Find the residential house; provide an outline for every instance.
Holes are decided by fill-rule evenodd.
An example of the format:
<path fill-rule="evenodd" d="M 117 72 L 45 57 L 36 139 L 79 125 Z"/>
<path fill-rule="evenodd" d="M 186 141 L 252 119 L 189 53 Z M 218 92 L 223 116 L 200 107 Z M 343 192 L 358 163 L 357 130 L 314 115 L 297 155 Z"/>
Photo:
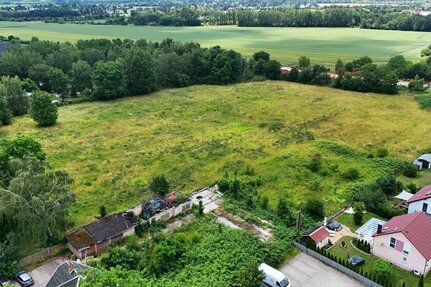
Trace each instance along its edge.
<path fill-rule="evenodd" d="M 408 208 L 408 214 L 412 213 L 419 212 L 421 211 L 431 215 L 431 184 L 426 186 L 425 186 L 418 191 L 412 196 L 407 200 Z"/>
<path fill-rule="evenodd" d="M 430 242 L 431 226 L 431 220 L 427 214 L 423 212 L 408 214 L 394 217 L 385 224 L 379 226 L 378 230 L 374 237 L 372 249 L 372 253 L 376 256 L 388 261 L 397 266 L 408 271 L 413 271 L 420 274 L 427 274 L 431 267 L 431 246 Z"/>
<path fill-rule="evenodd" d="M 419 170 L 426 169 L 431 169 L 431 154 L 424 154 L 418 158 L 414 161 L 413 160 L 413 165 L 417 166 Z"/>
<path fill-rule="evenodd" d="M 79 258 L 84 258 L 92 255 L 96 255 L 103 251 L 110 245 L 118 241 L 127 236 L 134 234 L 137 225 L 134 218 L 134 214 L 131 212 L 124 212 L 110 215 L 75 230 L 65 236 L 68 242 L 69 249 Z"/>
<path fill-rule="evenodd" d="M 315 243 L 317 247 L 322 248 L 329 244 L 329 237 L 330 235 L 328 231 L 325 226 L 316 226 L 309 229 L 303 233 L 303 240 L 310 240 L 310 239 Z"/>
<path fill-rule="evenodd" d="M 75 261 L 66 261 L 57 267 L 47 283 L 43 287 L 79 287 L 80 281 L 83 277 L 81 273 L 82 271 L 90 268 L 90 267 Z"/>

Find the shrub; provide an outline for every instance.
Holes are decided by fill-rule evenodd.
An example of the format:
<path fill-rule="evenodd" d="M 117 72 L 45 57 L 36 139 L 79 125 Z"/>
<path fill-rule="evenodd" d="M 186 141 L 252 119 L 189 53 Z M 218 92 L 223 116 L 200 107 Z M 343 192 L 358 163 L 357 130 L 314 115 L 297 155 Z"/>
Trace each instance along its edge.
<path fill-rule="evenodd" d="M 419 95 L 415 96 L 415 99 L 419 104 L 422 109 L 431 109 L 431 95 L 429 94 L 421 94 L 423 95 Z"/>
<path fill-rule="evenodd" d="M 419 189 L 419 187 L 418 187 L 413 183 L 409 183 L 411 184 L 406 185 L 406 189 L 408 189 L 411 193 L 415 194 Z"/>
<path fill-rule="evenodd" d="M 265 128 L 269 130 L 267 131 L 273 132 L 277 132 L 281 130 L 285 127 L 284 123 L 279 120 L 274 120 L 268 123 L 262 123 L 258 126 L 261 128 Z"/>
<path fill-rule="evenodd" d="M 417 74 L 414 79 L 408 85 L 409 90 L 419 92 L 423 92 L 425 89 L 424 85 L 425 83 L 424 79 L 419 77 Z"/>
<path fill-rule="evenodd" d="M 57 121 L 58 116 L 57 107 L 56 105 L 52 103 L 51 97 L 48 93 L 44 92 L 35 92 L 32 97 L 30 103 L 30 110 L 31 116 L 41 127 L 45 127 L 54 125 Z"/>
<path fill-rule="evenodd" d="M 376 156 L 382 158 L 388 156 L 389 153 L 387 149 L 385 148 L 378 148 L 376 152 Z"/>
<path fill-rule="evenodd" d="M 167 194 L 169 191 L 169 184 L 167 180 L 164 175 L 159 175 L 154 177 L 153 177 L 149 187 L 151 191 L 158 195 L 162 196 Z"/>
<path fill-rule="evenodd" d="M 321 160 L 319 158 L 315 157 L 310 160 L 310 161 L 307 165 L 308 169 L 309 169 L 313 172 L 317 172 L 321 170 L 322 166 Z"/>
<path fill-rule="evenodd" d="M 385 281 L 390 278 L 391 273 L 392 269 L 391 264 L 381 259 L 377 259 L 379 260 L 376 260 L 373 267 L 373 271 L 376 275 L 379 280 L 381 280 Z"/>
<path fill-rule="evenodd" d="M 412 164 L 408 163 L 404 168 L 403 171 L 403 175 L 410 178 L 415 178 L 417 175 L 418 170 L 417 167 Z"/>
<path fill-rule="evenodd" d="M 349 168 L 343 173 L 343 177 L 346 179 L 351 180 L 355 180 L 359 179 L 360 175 L 359 171 L 355 168 Z"/>
<path fill-rule="evenodd" d="M 309 199 L 305 204 L 304 208 L 304 212 L 308 214 L 314 219 L 319 220 L 323 219 L 324 215 L 324 204 L 321 200 L 317 199 Z"/>

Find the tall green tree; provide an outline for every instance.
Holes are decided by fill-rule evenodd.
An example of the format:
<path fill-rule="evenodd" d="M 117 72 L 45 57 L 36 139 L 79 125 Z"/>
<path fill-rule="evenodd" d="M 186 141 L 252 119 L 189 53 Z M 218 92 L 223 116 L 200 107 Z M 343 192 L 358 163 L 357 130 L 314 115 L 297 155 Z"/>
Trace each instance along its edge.
<path fill-rule="evenodd" d="M 48 71 L 48 75 L 47 73 L 49 85 L 52 91 L 60 95 L 63 100 L 68 94 L 68 78 L 61 69 L 55 68 L 50 68 Z"/>
<path fill-rule="evenodd" d="M 301 56 L 298 60 L 298 64 L 300 68 L 305 68 L 310 67 L 311 62 L 309 58 L 305 56 Z"/>
<path fill-rule="evenodd" d="M 65 171 L 51 171 L 47 170 L 46 163 L 35 158 L 27 157 L 23 159 L 11 159 L 10 164 L 10 171 L 12 175 L 12 179 L 7 188 L 0 189 L 0 214 L 3 214 L 7 220 L 13 223 L 12 241 L 18 245 L 23 245 L 32 242 L 41 246 L 45 245 L 48 239 L 58 236 L 70 226 L 69 215 L 68 209 L 74 201 L 74 195 L 69 186 L 73 181 Z"/>
<path fill-rule="evenodd" d="M 360 225 L 362 225 L 363 219 L 363 214 L 365 210 L 365 204 L 362 202 L 355 202 L 353 205 L 353 209 L 354 213 L 353 215 L 354 223 L 359 226 Z"/>
<path fill-rule="evenodd" d="M 80 60 L 75 63 L 74 62 L 72 66 L 71 77 L 71 94 L 74 95 L 78 92 L 82 92 L 87 89 L 91 89 L 93 84 L 92 81 L 92 72 L 91 67 L 86 61 L 82 61 Z"/>
<path fill-rule="evenodd" d="M 30 107 L 30 112 L 33 119 L 42 127 L 52 126 L 52 125 L 56 124 L 58 116 L 57 106 L 52 103 L 51 95 L 45 92 L 36 92 L 31 96 Z"/>
<path fill-rule="evenodd" d="M 127 83 L 126 76 L 124 73 L 123 65 L 119 62 L 113 61 L 106 62 L 97 62 L 93 75 L 94 89 L 94 95 L 95 99 L 100 100 L 110 100 L 125 96 L 127 92 Z"/>
<path fill-rule="evenodd" d="M 151 54 L 143 50 L 144 49 L 135 48 L 128 51 L 125 54 L 122 60 L 123 66 L 127 80 L 127 86 L 131 94 L 137 95 L 142 94 L 147 94 L 156 90 L 156 79 L 153 58 Z M 166 70 L 165 73 L 171 72 Z M 176 69 L 180 69 L 179 65 Z"/>
<path fill-rule="evenodd" d="M 1 79 L 1 83 L 5 86 L 6 90 L 6 98 L 9 108 L 14 116 L 18 116 L 26 114 L 28 112 L 29 106 L 28 98 L 25 93 L 22 87 L 22 83 L 20 79 L 16 76 L 15 77 L 3 76 Z"/>
<path fill-rule="evenodd" d="M 3 125 L 8 125 L 11 123 L 12 119 L 12 114 L 7 104 L 6 99 L 0 96 L 0 126 Z"/>

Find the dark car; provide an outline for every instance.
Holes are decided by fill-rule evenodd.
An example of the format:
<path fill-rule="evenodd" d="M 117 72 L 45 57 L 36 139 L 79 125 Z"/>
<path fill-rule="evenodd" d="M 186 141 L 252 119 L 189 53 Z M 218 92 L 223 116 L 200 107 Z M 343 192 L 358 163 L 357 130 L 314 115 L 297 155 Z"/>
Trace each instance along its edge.
<path fill-rule="evenodd" d="M 341 224 L 336 221 L 332 220 L 334 221 L 329 221 L 326 226 L 329 229 L 334 231 L 338 231 L 342 229 L 342 228 Z"/>
<path fill-rule="evenodd" d="M 6 277 L 0 277 L 0 287 L 13 286 L 13 282 Z M 8 284 L 9 282 L 9 286 Z"/>
<path fill-rule="evenodd" d="M 362 257 L 358 255 L 356 255 L 352 256 L 349 260 L 348 258 L 348 263 L 354 266 L 357 266 L 364 263 L 365 261 Z"/>
<path fill-rule="evenodd" d="M 17 281 L 20 285 L 20 286 L 24 287 L 28 287 L 33 285 L 34 284 L 34 280 L 33 279 L 27 272 L 23 271 L 20 272 L 15 275 L 16 282 Z"/>

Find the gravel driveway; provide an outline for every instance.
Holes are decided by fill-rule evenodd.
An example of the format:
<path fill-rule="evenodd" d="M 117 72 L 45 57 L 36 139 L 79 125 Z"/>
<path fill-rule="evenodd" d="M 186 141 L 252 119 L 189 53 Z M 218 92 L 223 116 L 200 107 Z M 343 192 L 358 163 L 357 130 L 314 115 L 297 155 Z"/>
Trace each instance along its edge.
<path fill-rule="evenodd" d="M 279 269 L 283 273 L 284 273 L 291 283 L 292 287 L 314 287 L 318 286 L 323 287 L 360 287 L 367 286 L 341 272 L 326 265 L 320 261 L 302 252 L 288 262 Z"/>
<path fill-rule="evenodd" d="M 29 273 L 33 278 L 35 282 L 36 283 L 32 286 L 35 287 L 44 287 L 57 267 L 63 263 L 63 262 L 69 258 L 66 257 L 60 257 L 49 261 L 38 267 L 30 272 Z"/>

